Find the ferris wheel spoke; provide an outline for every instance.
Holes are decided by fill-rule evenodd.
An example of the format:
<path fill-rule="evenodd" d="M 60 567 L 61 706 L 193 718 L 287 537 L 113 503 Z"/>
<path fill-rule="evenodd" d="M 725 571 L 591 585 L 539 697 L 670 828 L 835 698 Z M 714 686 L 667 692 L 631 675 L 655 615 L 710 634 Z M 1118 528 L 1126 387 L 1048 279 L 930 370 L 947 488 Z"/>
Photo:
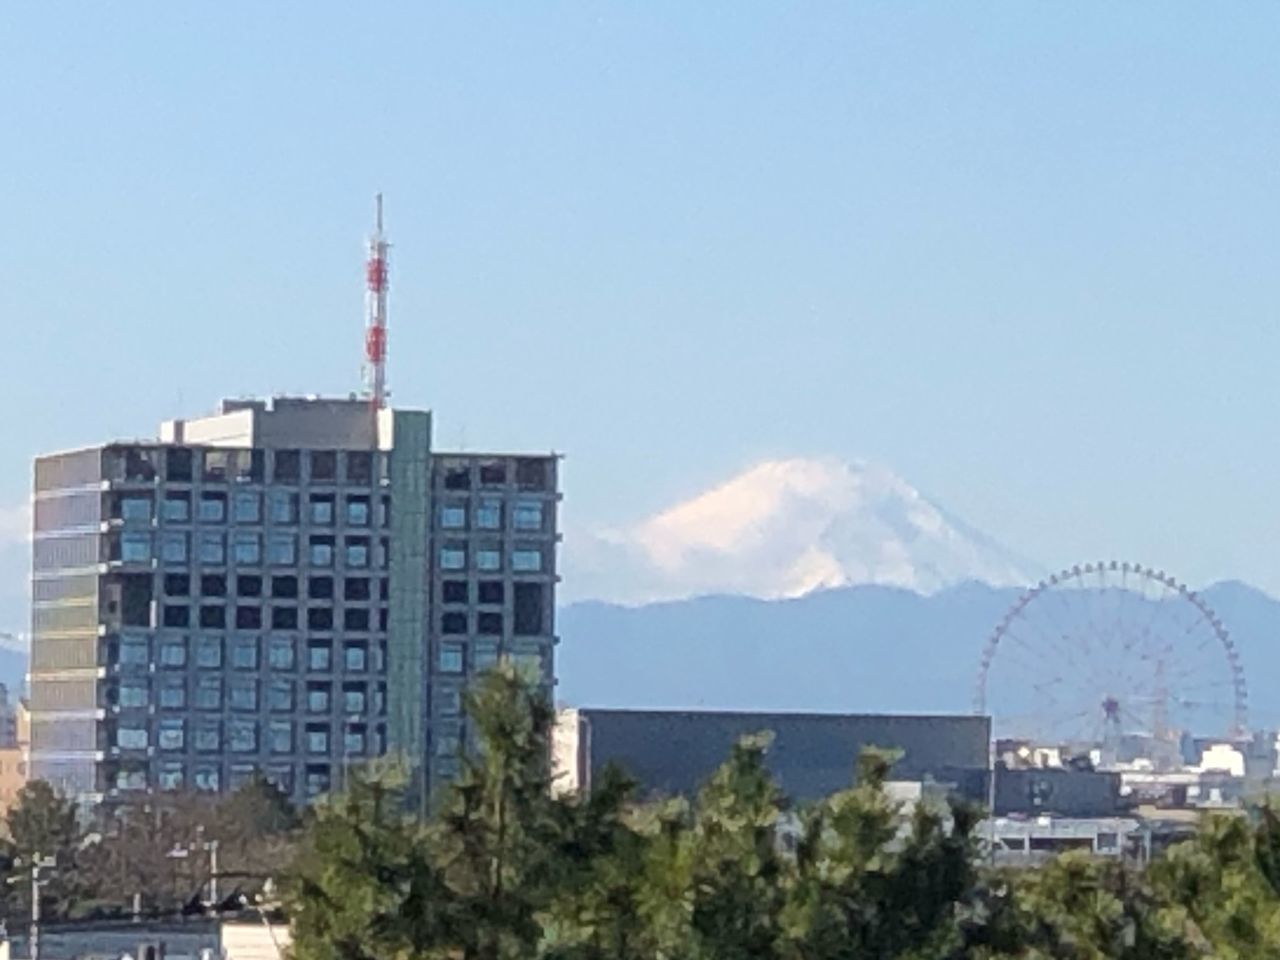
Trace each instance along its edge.
<path fill-rule="evenodd" d="M 1151 568 L 1105 563 L 1084 565 L 1059 573 L 1021 597 L 1004 622 L 996 644 L 987 651 L 980 680 L 982 695 L 992 704 L 1025 707 L 1040 718 L 1040 727 L 1066 734 L 1068 726 L 1093 723 L 1094 733 L 1102 733 L 1103 701 L 1113 697 L 1122 705 L 1119 720 L 1123 729 L 1169 729 L 1172 712 L 1195 720 L 1180 726 L 1202 732 L 1215 714 L 1236 730 L 1244 724 L 1245 696 L 1240 668 L 1211 611 L 1176 580 Z M 998 718 L 1003 726 L 1015 717 Z"/>

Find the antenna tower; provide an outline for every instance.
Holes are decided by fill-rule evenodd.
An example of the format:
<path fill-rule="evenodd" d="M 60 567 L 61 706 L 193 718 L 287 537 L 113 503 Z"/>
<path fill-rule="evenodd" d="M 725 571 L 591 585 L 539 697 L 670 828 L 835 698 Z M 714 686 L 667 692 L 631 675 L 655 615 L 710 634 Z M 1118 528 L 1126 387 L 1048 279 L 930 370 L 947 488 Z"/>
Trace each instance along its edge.
<path fill-rule="evenodd" d="M 374 410 L 385 408 L 386 403 L 387 307 L 388 274 L 387 257 L 389 246 L 383 231 L 383 213 L 382 194 L 376 195 L 376 213 L 375 228 L 368 241 L 368 254 L 366 264 L 366 313 L 364 374 L 366 393 Z"/>

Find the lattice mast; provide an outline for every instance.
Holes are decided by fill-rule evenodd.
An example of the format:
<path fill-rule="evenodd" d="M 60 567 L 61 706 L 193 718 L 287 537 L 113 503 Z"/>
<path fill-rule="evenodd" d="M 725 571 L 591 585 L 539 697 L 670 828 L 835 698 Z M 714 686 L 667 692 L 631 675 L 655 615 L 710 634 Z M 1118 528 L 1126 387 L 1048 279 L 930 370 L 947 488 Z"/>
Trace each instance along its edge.
<path fill-rule="evenodd" d="M 376 195 L 376 211 L 375 228 L 368 241 L 368 254 L 366 264 L 366 314 L 364 374 L 366 393 L 374 410 L 385 408 L 386 402 L 387 315 L 388 270 L 387 256 L 389 245 L 384 234 L 382 194 Z"/>

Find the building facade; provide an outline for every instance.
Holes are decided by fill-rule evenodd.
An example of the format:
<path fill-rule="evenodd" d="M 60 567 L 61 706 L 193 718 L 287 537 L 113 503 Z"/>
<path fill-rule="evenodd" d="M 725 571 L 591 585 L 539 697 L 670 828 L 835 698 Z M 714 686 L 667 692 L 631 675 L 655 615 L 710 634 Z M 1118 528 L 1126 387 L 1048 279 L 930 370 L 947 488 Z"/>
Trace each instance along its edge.
<path fill-rule="evenodd" d="M 466 679 L 505 655 L 527 663 L 550 689 L 554 681 L 554 607 L 558 496 L 557 457 L 434 453 L 428 412 L 372 409 L 367 401 L 277 398 L 272 401 L 226 401 L 217 416 L 164 423 L 157 441 L 117 443 L 38 458 L 35 463 L 30 773 L 92 803 L 169 790 L 227 791 L 260 770 L 299 801 L 336 789 L 352 765 L 390 752 L 409 760 L 420 797 L 454 774 L 466 735 L 461 702 Z"/>
<path fill-rule="evenodd" d="M 620 710 L 585 708 L 559 710 L 553 737 L 553 764 L 558 789 L 570 792 L 590 789 L 593 776 L 612 763 L 634 778 L 643 794 L 691 796 L 729 755 L 734 744 L 744 737 L 762 733 L 771 735 L 765 761 L 782 790 L 795 801 L 815 801 L 852 785 L 856 761 L 863 748 L 874 747 L 897 753 L 890 777 L 898 782 L 930 784 L 984 805 L 987 799 L 990 717 L 966 715 L 940 716 L 776 713 L 717 711 Z"/>

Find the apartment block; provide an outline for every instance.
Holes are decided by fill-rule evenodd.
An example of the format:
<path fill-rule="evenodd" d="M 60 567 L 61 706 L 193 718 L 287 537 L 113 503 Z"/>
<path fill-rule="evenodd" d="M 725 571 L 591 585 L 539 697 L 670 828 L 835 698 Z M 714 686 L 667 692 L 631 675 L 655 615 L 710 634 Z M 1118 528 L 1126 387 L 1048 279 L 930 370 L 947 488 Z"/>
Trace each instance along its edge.
<path fill-rule="evenodd" d="M 35 463 L 30 772 L 90 804 L 176 790 L 227 792 L 259 770 L 301 802 L 338 788 L 352 766 L 389 752 L 409 760 L 421 798 L 456 774 L 467 733 L 461 704 L 467 680 L 503 656 L 520 661 L 550 690 L 554 679 L 558 459 L 553 455 L 486 455 L 432 452 L 430 414 L 421 410 L 373 410 L 367 401 L 279 397 L 269 401 L 224 401 L 218 415 L 163 423 L 156 441 L 120 442 L 38 458 Z"/>

